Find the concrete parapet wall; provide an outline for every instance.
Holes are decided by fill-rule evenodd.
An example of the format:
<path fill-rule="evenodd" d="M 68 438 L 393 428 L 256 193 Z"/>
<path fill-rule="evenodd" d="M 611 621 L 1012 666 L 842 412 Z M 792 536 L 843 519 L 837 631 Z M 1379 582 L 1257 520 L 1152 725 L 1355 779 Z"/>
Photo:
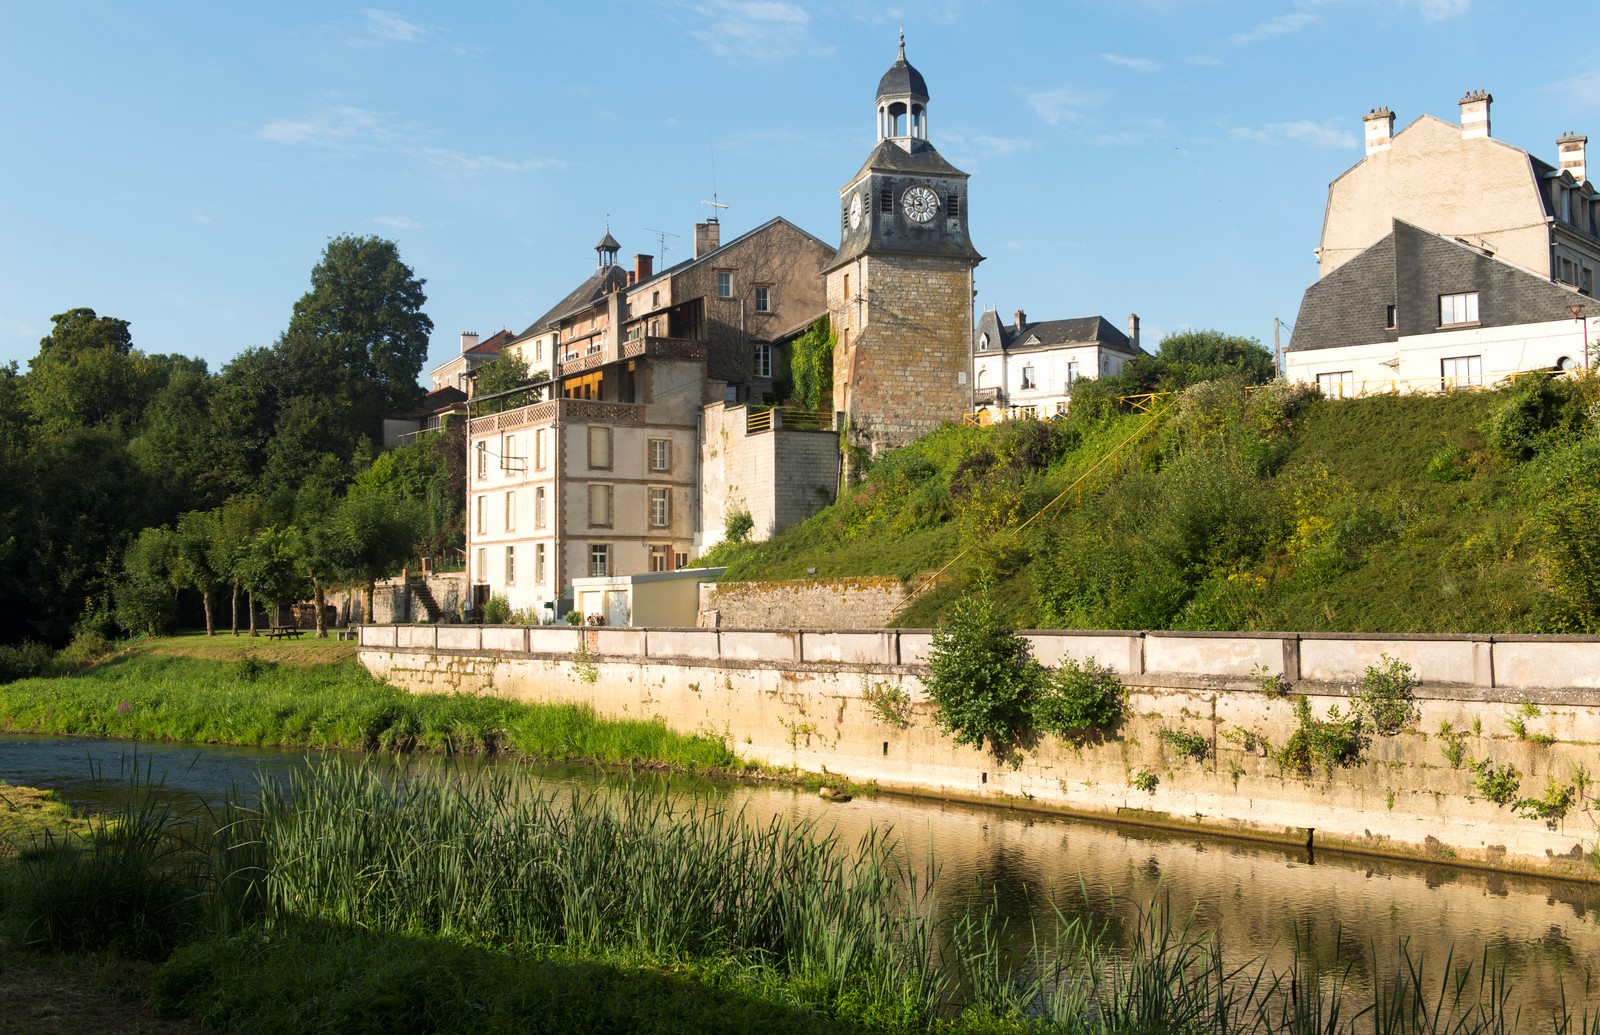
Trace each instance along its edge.
<path fill-rule="evenodd" d="M 1600 695 L 1582 685 L 1600 638 L 1362 637 L 1031 632 L 1027 636 L 1042 660 L 1092 657 L 1119 672 L 1130 694 L 1127 719 L 1110 737 L 1073 741 L 1047 735 L 1026 742 L 1015 764 L 955 743 L 939 730 L 922 681 L 931 634 L 912 630 L 721 630 L 370 626 L 362 629 L 362 660 L 375 675 L 415 692 L 463 692 L 585 704 L 614 717 L 659 718 L 674 730 L 718 734 L 740 756 L 774 766 L 794 766 L 905 791 L 1092 815 L 1347 850 L 1437 859 L 1595 880 L 1599 875 L 1587 855 L 1597 836 L 1588 812 L 1577 809 L 1552 827 L 1483 799 L 1469 761 L 1514 766 L 1522 779 L 1518 797 L 1539 797 L 1550 779 L 1568 783 L 1577 766 L 1592 766 L 1600 736 Z M 1419 720 L 1408 733 L 1374 738 L 1358 765 L 1304 775 L 1282 769 L 1271 756 L 1297 730 L 1296 699 L 1303 694 L 1318 717 L 1345 701 L 1365 667 L 1386 655 L 1410 663 L 1426 680 L 1416 689 Z M 1264 690 L 1249 673 L 1292 671 L 1303 654 L 1316 678 L 1299 678 L 1287 696 Z M 1178 756 L 1159 735 L 1165 727 L 1199 734 L 1209 747 L 1203 762 Z M 1463 765 L 1451 767 L 1439 726 L 1447 721 L 1460 739 Z M 1527 672 L 1519 686 L 1486 686 L 1485 672 L 1509 676 Z M 1141 773 L 1156 778 L 1151 792 L 1134 786 Z M 573 662 L 581 641 L 593 669 Z M 1561 671 L 1575 675 L 1563 685 L 1548 685 Z"/>

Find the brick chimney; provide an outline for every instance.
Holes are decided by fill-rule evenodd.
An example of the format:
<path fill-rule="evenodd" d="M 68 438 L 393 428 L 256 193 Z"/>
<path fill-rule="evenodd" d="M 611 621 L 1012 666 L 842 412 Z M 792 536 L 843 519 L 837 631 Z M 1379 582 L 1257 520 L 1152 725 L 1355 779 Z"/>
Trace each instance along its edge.
<path fill-rule="evenodd" d="M 720 247 L 720 222 L 713 219 L 695 225 L 695 258 L 700 258 Z"/>
<path fill-rule="evenodd" d="M 1364 118 L 1366 154 L 1370 155 L 1382 151 L 1387 151 L 1390 147 L 1395 117 L 1391 110 L 1384 106 L 1372 109 Z"/>
<path fill-rule="evenodd" d="M 634 256 L 634 277 L 636 282 L 641 282 L 653 276 L 653 255 L 639 253 Z"/>
<path fill-rule="evenodd" d="M 1569 172 L 1579 184 L 1586 181 L 1586 136 L 1578 136 L 1570 131 L 1558 139 L 1558 162 L 1561 170 Z"/>
<path fill-rule="evenodd" d="M 1482 89 L 1469 92 L 1460 99 L 1461 131 L 1462 139 L 1485 138 L 1490 137 L 1490 109 L 1493 99 L 1490 93 Z"/>
<path fill-rule="evenodd" d="M 1140 341 L 1140 317 L 1135 313 L 1130 313 L 1128 321 L 1128 337 L 1132 346 L 1136 351 L 1141 348 Z"/>
<path fill-rule="evenodd" d="M 1015 329 L 1016 333 L 1020 334 L 1026 325 L 1026 316 L 1023 310 L 1019 309 L 1015 311 Z"/>
<path fill-rule="evenodd" d="M 476 332 L 461 332 L 460 337 L 460 350 L 464 353 L 479 344 L 479 334 Z"/>

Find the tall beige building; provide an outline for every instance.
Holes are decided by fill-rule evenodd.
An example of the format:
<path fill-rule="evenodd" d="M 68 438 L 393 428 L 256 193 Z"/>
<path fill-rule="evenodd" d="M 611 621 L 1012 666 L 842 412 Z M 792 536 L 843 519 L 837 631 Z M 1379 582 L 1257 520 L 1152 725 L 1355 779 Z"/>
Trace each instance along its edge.
<path fill-rule="evenodd" d="M 928 90 L 923 76 L 906 61 L 903 37 L 898 58 L 882 77 L 876 94 L 877 144 L 866 161 L 840 192 L 841 245 L 825 272 L 827 304 L 837 336 L 833 389 L 834 409 L 850 444 L 873 451 L 908 443 L 949 420 L 959 420 L 971 407 L 972 270 L 981 260 L 968 235 L 967 174 L 947 162 L 928 141 Z"/>
<path fill-rule="evenodd" d="M 1425 114 L 1395 133 L 1395 114 L 1383 106 L 1364 116 L 1366 156 L 1330 184 L 1322 237 L 1317 252 L 1320 278 L 1327 276 L 1390 234 L 1397 219 L 1592 295 L 1600 262 L 1600 199 L 1586 177 L 1586 137 L 1567 133 L 1556 142 L 1557 163 L 1553 165 L 1491 136 L 1491 94 L 1481 90 L 1470 92 L 1459 100 L 1460 125 Z"/>

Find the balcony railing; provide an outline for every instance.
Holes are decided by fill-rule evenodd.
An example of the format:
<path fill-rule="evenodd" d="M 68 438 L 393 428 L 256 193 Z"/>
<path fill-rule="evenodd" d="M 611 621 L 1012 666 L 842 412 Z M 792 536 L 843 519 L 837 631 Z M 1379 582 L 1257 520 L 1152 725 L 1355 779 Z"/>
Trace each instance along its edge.
<path fill-rule="evenodd" d="M 789 407 L 748 407 L 746 411 L 746 434 L 762 433 L 776 429 L 810 431 L 833 431 L 833 414 L 822 411 L 810 411 Z"/>

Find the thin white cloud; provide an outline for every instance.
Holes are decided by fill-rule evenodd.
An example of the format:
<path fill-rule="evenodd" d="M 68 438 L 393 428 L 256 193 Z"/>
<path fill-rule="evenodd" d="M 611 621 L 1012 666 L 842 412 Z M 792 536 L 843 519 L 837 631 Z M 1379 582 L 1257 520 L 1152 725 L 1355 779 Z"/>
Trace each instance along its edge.
<path fill-rule="evenodd" d="M 1250 29 L 1230 36 L 1228 42 L 1236 46 L 1245 45 L 1296 33 L 1319 19 L 1319 15 L 1305 11 L 1299 11 L 1274 17 L 1258 23 Z"/>
<path fill-rule="evenodd" d="M 359 13 L 363 16 L 366 39 L 379 42 L 414 44 L 425 42 L 432 34 L 432 30 L 408 20 L 396 13 L 379 9 L 362 9 Z"/>
<path fill-rule="evenodd" d="M 996 156 L 1007 157 L 1032 149 L 1036 146 L 1036 141 L 1026 138 L 1002 137 L 986 135 L 972 137 L 972 145 Z"/>
<path fill-rule="evenodd" d="M 1280 143 L 1286 141 L 1298 142 L 1321 148 L 1353 148 L 1357 142 L 1355 134 L 1343 124 L 1343 120 L 1331 119 L 1321 122 L 1302 120 L 1267 124 L 1259 128 L 1240 127 L 1231 129 L 1228 134 L 1236 140 L 1249 140 L 1266 144 Z"/>
<path fill-rule="evenodd" d="M 393 137 L 378 114 L 354 106 L 338 105 L 304 118 L 282 118 L 270 120 L 256 131 L 256 138 L 270 143 L 328 148 L 377 141 Z"/>
<path fill-rule="evenodd" d="M 689 37 L 699 43 L 712 55 L 735 64 L 750 65 L 791 59 L 800 55 L 832 54 L 836 47 L 816 40 L 811 33 L 811 13 L 803 6 L 778 0 L 705 0 L 685 5 L 699 20 L 699 26 L 688 33 Z"/>
<path fill-rule="evenodd" d="M 192 221 L 203 224 L 209 224 L 213 223 L 212 218 L 204 214 L 196 214 L 192 217 Z"/>
<path fill-rule="evenodd" d="M 1101 147 L 1119 147 L 1145 143 L 1155 138 L 1170 138 L 1171 132 L 1169 125 L 1162 119 L 1154 118 L 1142 120 L 1136 124 L 1115 132 L 1098 134 L 1088 137 L 1088 141 L 1091 145 Z"/>
<path fill-rule="evenodd" d="M 1101 60 L 1113 65 L 1126 68 L 1143 73 L 1150 73 L 1158 70 L 1162 67 L 1160 62 L 1152 59 L 1111 53 L 1101 53 L 1099 56 Z"/>
<path fill-rule="evenodd" d="M 374 216 L 371 221 L 377 224 L 394 229 L 410 230 L 423 228 L 421 224 L 405 216 Z"/>
<path fill-rule="evenodd" d="M 255 138 L 272 144 L 315 148 L 337 154 L 381 154 L 417 158 L 451 172 L 468 176 L 486 172 L 513 173 L 534 171 L 561 166 L 560 160 L 539 158 L 512 158 L 471 153 L 433 145 L 414 126 L 389 124 L 380 114 L 351 106 L 339 105 L 305 117 L 272 119 L 256 131 Z"/>
<path fill-rule="evenodd" d="M 1081 121 L 1084 116 L 1084 109 L 1094 107 L 1104 102 L 1106 95 L 1103 91 L 1087 90 L 1070 84 L 1046 89 L 1022 90 L 1022 96 L 1026 103 L 1042 118 L 1051 125 Z"/>
<path fill-rule="evenodd" d="M 1187 63 L 1195 66 L 1217 68 L 1226 66 L 1226 62 L 1209 54 L 1201 53 L 1195 53 L 1190 55 L 1185 59 Z"/>
<path fill-rule="evenodd" d="M 449 149 L 426 147 L 417 151 L 421 156 L 434 164 L 451 170 L 469 175 L 485 172 L 525 172 L 564 167 L 564 163 L 554 159 L 529 158 L 525 159 L 510 159 L 486 155 L 475 155 Z"/>
<path fill-rule="evenodd" d="M 1582 108 L 1592 108 L 1600 106 L 1600 67 L 1570 77 L 1550 85 L 1550 89 L 1560 94 L 1564 102 Z"/>
<path fill-rule="evenodd" d="M 1471 0 L 1416 0 L 1419 11 L 1426 22 L 1435 23 L 1468 14 L 1471 7 Z"/>

